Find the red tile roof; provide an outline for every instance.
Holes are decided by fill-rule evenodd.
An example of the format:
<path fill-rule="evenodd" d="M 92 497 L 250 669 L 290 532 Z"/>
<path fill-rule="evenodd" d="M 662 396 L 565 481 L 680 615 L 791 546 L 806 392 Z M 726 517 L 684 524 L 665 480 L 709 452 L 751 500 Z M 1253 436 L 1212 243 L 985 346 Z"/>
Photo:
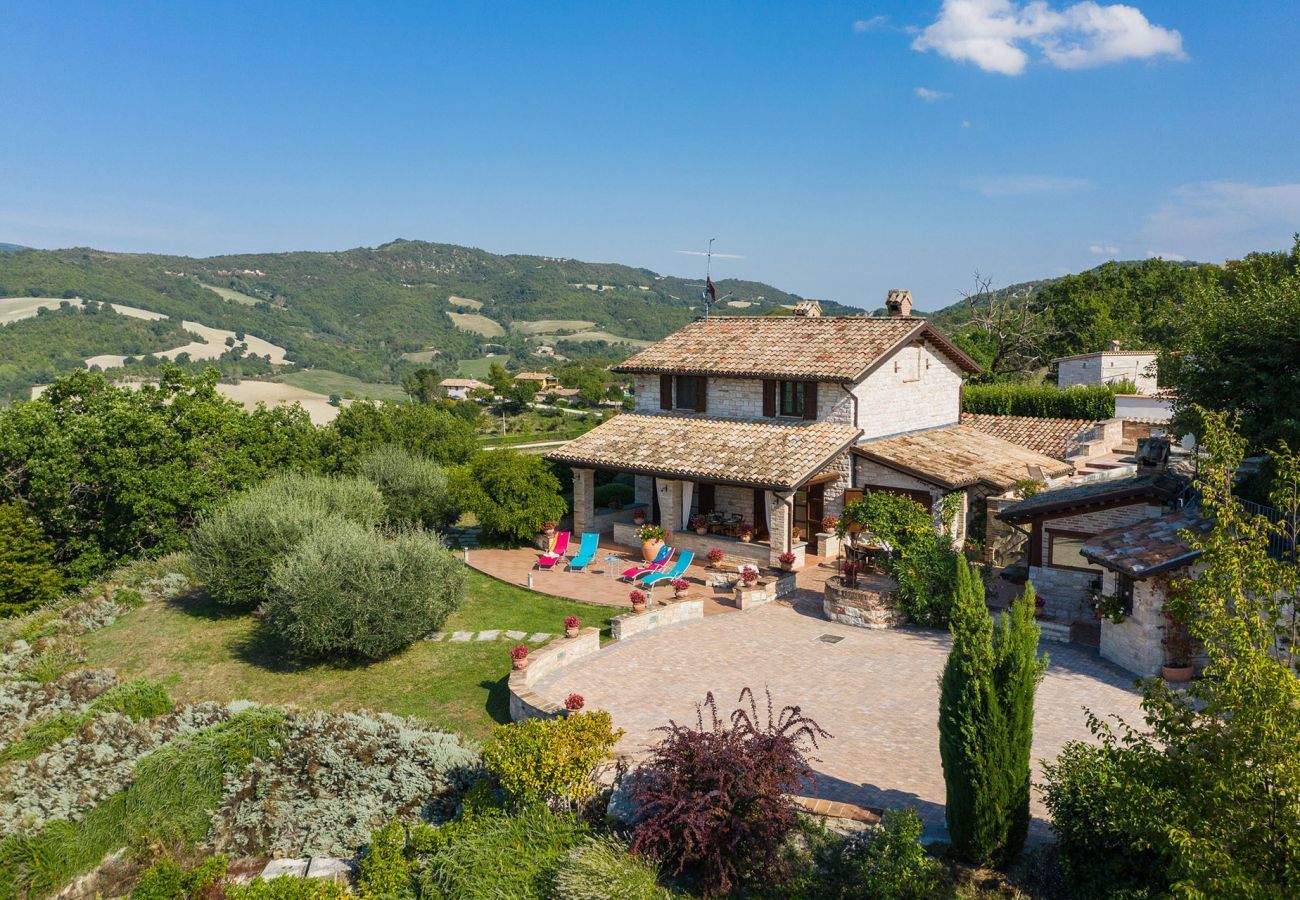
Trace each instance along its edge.
<path fill-rule="evenodd" d="M 853 447 L 857 454 L 948 489 L 954 489 L 981 483 L 1003 491 L 1017 482 L 1033 477 L 1030 467 L 1041 467 L 1049 478 L 1067 475 L 1074 471 L 1071 465 L 1011 442 L 993 436 L 963 424 L 868 441 Z"/>
<path fill-rule="evenodd" d="M 1082 432 L 1098 424 L 1096 420 L 1048 418 L 1021 416 L 962 413 L 961 423 L 986 433 L 1058 459 L 1064 460 Z"/>

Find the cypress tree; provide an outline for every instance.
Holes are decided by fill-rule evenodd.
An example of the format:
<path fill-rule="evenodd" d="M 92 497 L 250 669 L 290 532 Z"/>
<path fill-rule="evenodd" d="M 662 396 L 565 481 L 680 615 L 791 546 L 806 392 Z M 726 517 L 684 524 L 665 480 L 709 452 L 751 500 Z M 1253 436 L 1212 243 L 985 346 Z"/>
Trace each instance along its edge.
<path fill-rule="evenodd" d="M 941 758 L 946 782 L 946 818 L 953 849 L 957 856 L 979 866 L 1000 860 L 1007 830 L 1008 773 L 1011 768 L 1008 756 L 1007 728 L 996 689 L 992 621 L 988 613 L 981 581 L 963 558 L 957 564 L 955 595 L 950 620 L 952 647 L 942 675 L 939 720 Z"/>
<path fill-rule="evenodd" d="M 1040 660 L 1037 655 L 1040 629 L 1035 620 L 1035 592 L 1032 584 L 1027 584 L 1024 592 L 1000 618 L 994 634 L 995 684 L 1006 730 L 1007 790 L 1006 831 L 1000 856 L 1001 865 L 1011 864 L 1019 855 L 1026 839 L 1030 818 L 1030 760 L 1032 744 L 1035 694 L 1048 663 L 1046 656 Z"/>

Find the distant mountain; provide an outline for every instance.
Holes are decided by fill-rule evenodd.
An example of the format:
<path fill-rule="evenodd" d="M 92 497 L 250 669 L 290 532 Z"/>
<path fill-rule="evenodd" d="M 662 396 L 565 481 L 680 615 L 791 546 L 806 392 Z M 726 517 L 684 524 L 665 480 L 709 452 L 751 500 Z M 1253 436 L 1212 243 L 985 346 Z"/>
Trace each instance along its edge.
<path fill-rule="evenodd" d="M 0 253 L 12 253 L 27 249 L 29 249 L 21 245 L 6 243 L 0 243 Z"/>
<path fill-rule="evenodd" d="M 205 258 L 105 252 L 87 248 L 0 254 L 0 296 L 75 297 L 125 303 L 218 328 L 245 331 L 288 349 L 290 359 L 302 365 L 334 370 L 373 381 L 393 381 L 413 365 L 402 354 L 442 360 L 472 358 L 497 347 L 517 351 L 545 343 L 562 352 L 607 348 L 613 355 L 631 351 L 619 342 L 657 340 L 700 313 L 702 281 L 661 275 L 643 268 L 540 256 L 494 254 L 474 248 L 397 239 L 382 246 L 341 251 L 246 254 Z M 760 282 L 725 279 L 718 282 L 718 314 L 766 314 L 803 298 Z M 823 302 L 827 314 L 860 314 L 859 309 Z"/>

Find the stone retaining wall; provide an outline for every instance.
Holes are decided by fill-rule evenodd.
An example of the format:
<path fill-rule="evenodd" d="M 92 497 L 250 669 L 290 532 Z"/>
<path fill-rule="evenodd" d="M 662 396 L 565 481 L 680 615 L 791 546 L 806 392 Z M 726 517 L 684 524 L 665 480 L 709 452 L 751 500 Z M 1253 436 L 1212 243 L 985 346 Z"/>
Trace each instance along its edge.
<path fill-rule="evenodd" d="M 860 579 L 858 588 L 850 588 L 844 585 L 841 576 L 832 576 L 825 581 L 823 613 L 831 620 L 856 627 L 875 628 L 895 627 L 907 623 L 906 614 L 895 607 L 892 598 L 893 590 L 897 587 L 891 579 Z"/>
<path fill-rule="evenodd" d="M 641 614 L 627 613 L 616 617 L 611 620 L 613 640 L 622 640 L 652 630 L 681 622 L 703 620 L 703 599 L 684 599 L 648 609 Z"/>

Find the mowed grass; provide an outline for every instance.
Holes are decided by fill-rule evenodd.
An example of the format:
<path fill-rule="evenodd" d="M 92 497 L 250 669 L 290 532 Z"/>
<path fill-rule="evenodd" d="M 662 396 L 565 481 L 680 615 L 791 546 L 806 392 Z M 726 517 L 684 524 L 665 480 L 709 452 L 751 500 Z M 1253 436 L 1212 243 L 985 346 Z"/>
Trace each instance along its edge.
<path fill-rule="evenodd" d="M 458 377 L 471 378 L 476 378 L 480 380 L 486 380 L 488 376 L 490 367 L 493 362 L 498 362 L 504 365 L 508 357 L 503 354 L 490 354 L 481 358 L 459 360 Z"/>
<path fill-rule="evenodd" d="M 511 666 L 508 652 L 515 642 L 503 638 L 483 642 L 420 641 L 396 657 L 364 665 L 299 665 L 286 658 L 282 648 L 266 639 L 251 615 L 230 613 L 199 592 L 165 603 L 152 603 L 128 613 L 112 625 L 86 636 L 88 667 L 115 669 L 120 680 L 148 677 L 163 683 L 178 702 L 243 699 L 336 711 L 368 709 L 419 717 L 437 726 L 481 739 L 489 735 L 494 724 L 508 721 L 507 680 Z M 529 592 L 470 570 L 464 605 L 445 623 L 444 632 L 498 629 L 560 635 L 564 617 L 573 614 L 608 633 L 610 619 L 621 610 Z"/>
<path fill-rule="evenodd" d="M 248 306 L 252 306 L 261 301 L 257 298 L 231 289 L 200 282 L 204 288 L 216 293 L 224 299 Z"/>
<path fill-rule="evenodd" d="M 290 372 L 276 378 L 277 381 L 327 396 L 335 394 L 345 397 L 403 402 L 409 398 L 399 385 L 364 382 L 358 378 L 329 370 L 317 369 L 309 369 Z"/>
<path fill-rule="evenodd" d="M 451 318 L 455 326 L 462 330 L 478 334 L 485 337 L 500 337 L 505 335 L 505 330 L 501 324 L 479 313 L 463 313 L 450 311 L 446 314 Z"/>

